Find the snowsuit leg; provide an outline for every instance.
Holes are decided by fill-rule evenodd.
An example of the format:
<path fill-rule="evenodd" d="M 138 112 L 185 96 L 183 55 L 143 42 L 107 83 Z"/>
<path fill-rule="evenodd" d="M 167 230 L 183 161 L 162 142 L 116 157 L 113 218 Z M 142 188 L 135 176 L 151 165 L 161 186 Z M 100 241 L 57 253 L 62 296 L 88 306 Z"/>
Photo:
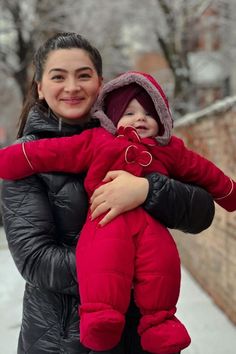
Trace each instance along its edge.
<path fill-rule="evenodd" d="M 120 340 L 125 324 L 125 314 L 128 308 L 130 301 L 130 296 L 134 272 L 135 245 L 132 239 L 133 232 L 127 228 L 125 214 L 122 214 L 104 227 L 99 227 L 97 220 L 91 221 L 89 215 L 81 233 L 76 250 L 76 261 L 79 289 L 81 300 L 81 305 L 79 309 L 80 319 L 80 332 L 82 344 L 91 349 L 97 351 L 109 350 L 117 345 Z"/>
<path fill-rule="evenodd" d="M 172 236 L 164 226 L 152 218 L 142 209 L 137 210 L 140 215 L 135 216 L 146 220 L 146 225 L 142 232 L 138 236 L 136 244 L 135 272 L 134 277 L 134 292 L 136 304 L 140 309 L 142 316 L 138 329 L 141 339 L 141 344 L 144 350 L 152 353 L 163 354 L 169 354 L 180 351 L 189 345 L 191 340 L 185 327 L 174 315 L 176 311 L 176 306 L 179 295 L 181 274 L 180 267 L 180 260 L 177 248 Z"/>
<path fill-rule="evenodd" d="M 119 342 L 125 323 L 125 314 L 128 308 L 132 284 L 134 284 L 135 301 L 140 309 L 142 316 L 138 330 L 141 337 L 141 344 L 144 350 L 154 353 L 167 354 L 179 351 L 189 345 L 190 339 L 186 329 L 183 325 L 174 315 L 179 294 L 180 284 L 180 260 L 174 240 L 166 228 L 154 220 L 141 208 L 138 208 L 121 215 L 104 227 L 98 227 L 96 220 L 92 222 L 88 219 L 80 236 L 76 252 L 77 270 L 81 300 L 80 313 L 80 320 L 81 342 L 86 346 L 96 351 L 108 350 L 112 348 Z"/>

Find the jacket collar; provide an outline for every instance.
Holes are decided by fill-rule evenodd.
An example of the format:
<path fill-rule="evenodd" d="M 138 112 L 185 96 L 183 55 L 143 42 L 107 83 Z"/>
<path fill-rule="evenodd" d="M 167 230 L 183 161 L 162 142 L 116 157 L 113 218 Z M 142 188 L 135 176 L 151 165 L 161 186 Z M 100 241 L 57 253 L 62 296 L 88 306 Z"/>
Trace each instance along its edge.
<path fill-rule="evenodd" d="M 61 127 L 58 120 L 51 111 L 47 109 L 41 105 L 37 104 L 33 106 L 29 113 L 26 124 L 24 130 L 24 135 L 28 135 L 33 134 L 38 136 L 49 137 L 53 137 L 68 136 L 78 134 L 82 132 L 83 130 L 92 128 L 100 126 L 99 120 L 95 118 L 91 118 L 87 123 L 82 126 L 78 124 L 74 125 L 71 125 L 61 121 Z"/>

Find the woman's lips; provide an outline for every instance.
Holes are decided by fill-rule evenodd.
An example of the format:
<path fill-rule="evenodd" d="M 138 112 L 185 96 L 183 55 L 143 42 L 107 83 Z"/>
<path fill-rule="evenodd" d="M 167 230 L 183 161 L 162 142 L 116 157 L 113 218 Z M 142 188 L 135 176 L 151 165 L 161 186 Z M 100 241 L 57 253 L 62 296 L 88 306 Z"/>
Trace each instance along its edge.
<path fill-rule="evenodd" d="M 81 98 L 65 98 L 60 100 L 69 105 L 76 105 L 82 102 L 83 99 Z"/>

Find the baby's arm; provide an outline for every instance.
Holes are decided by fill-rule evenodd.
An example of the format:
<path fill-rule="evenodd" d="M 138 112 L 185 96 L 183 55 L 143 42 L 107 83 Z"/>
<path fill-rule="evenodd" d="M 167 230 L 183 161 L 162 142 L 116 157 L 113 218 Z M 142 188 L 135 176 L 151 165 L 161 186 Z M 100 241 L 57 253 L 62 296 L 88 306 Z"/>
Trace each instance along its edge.
<path fill-rule="evenodd" d="M 216 203 L 228 211 L 236 211 L 236 184 L 234 180 L 228 176 L 224 174 L 224 172 L 213 163 L 197 153 L 186 148 L 181 140 L 175 137 L 172 141 L 176 153 L 175 158 L 174 168 L 172 167 L 173 178 L 178 178 L 185 182 L 194 183 L 206 189 L 213 197 Z"/>
<path fill-rule="evenodd" d="M 91 141 L 93 134 L 92 130 L 87 130 L 79 135 L 75 135 L 71 137 L 58 138 L 42 139 L 34 141 L 19 143 L 7 147 L 0 150 L 0 177 L 4 179 L 14 180 L 23 178 L 37 173 L 50 172 L 65 172 L 78 173 L 86 170 L 87 169 L 92 158 L 93 148 Z"/>
<path fill-rule="evenodd" d="M 33 168 L 26 158 L 25 154 L 23 149 L 24 143 L 16 143 L 16 144 L 6 147 L 0 150 L 0 178 L 8 180 L 15 180 L 23 178 L 31 175 L 35 173 Z"/>

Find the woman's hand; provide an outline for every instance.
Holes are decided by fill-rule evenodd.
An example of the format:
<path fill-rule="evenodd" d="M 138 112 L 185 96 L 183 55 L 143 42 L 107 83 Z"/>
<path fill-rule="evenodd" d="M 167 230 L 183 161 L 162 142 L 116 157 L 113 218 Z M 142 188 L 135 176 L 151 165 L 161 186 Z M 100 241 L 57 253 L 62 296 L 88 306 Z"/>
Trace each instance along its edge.
<path fill-rule="evenodd" d="M 105 184 L 96 189 L 93 194 L 90 200 L 91 206 L 92 220 L 106 212 L 104 218 L 98 223 L 103 226 L 122 213 L 133 209 L 141 205 L 146 199 L 148 193 L 149 187 L 149 183 L 147 179 L 141 177 L 137 177 L 125 171 L 121 170 L 111 171 L 107 173 L 103 181 Z"/>

